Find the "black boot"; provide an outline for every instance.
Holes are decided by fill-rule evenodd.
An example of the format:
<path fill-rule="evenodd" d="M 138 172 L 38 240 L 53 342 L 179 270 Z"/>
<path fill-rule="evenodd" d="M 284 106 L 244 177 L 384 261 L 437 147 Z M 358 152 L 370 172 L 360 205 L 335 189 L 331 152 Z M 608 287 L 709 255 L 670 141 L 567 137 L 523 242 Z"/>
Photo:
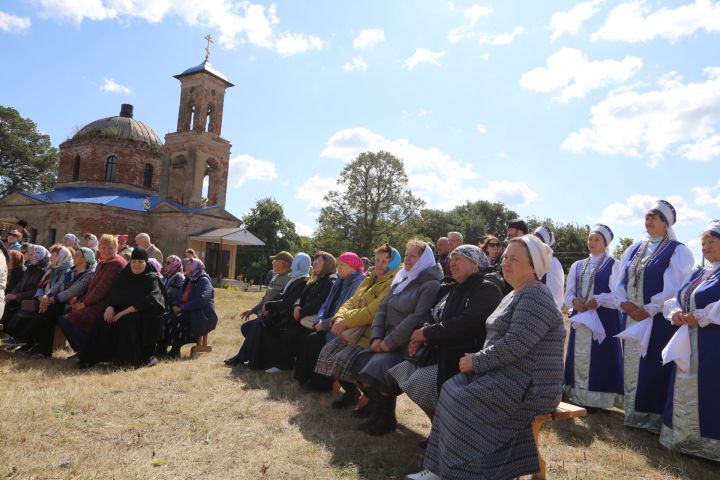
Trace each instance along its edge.
<path fill-rule="evenodd" d="M 363 392 L 368 399 L 368 403 L 364 408 L 367 418 L 367 420 L 359 425 L 357 429 L 364 431 L 377 421 L 381 412 L 381 395 L 379 391 L 373 388 L 368 387 L 363 389 Z"/>
<path fill-rule="evenodd" d="M 359 395 L 358 390 L 355 384 L 348 382 L 342 381 L 340 382 L 345 392 L 337 399 L 331 403 L 332 408 L 340 409 L 355 405 L 357 402 Z"/>
<path fill-rule="evenodd" d="M 396 400 L 397 396 L 381 396 L 379 414 L 378 419 L 373 423 L 367 427 L 366 433 L 372 436 L 382 436 L 394 432 L 397 426 L 397 422 L 395 414 Z"/>

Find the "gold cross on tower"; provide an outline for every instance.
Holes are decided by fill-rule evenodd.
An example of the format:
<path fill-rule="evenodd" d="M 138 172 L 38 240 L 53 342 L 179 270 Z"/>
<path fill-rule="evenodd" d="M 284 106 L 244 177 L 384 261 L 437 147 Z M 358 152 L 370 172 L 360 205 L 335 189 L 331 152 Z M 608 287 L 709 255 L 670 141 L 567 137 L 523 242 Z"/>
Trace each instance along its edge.
<path fill-rule="evenodd" d="M 207 45 L 205 51 L 205 61 L 207 62 L 209 58 L 210 52 L 210 44 L 213 43 L 213 39 L 210 33 L 203 38 L 207 40 Z"/>

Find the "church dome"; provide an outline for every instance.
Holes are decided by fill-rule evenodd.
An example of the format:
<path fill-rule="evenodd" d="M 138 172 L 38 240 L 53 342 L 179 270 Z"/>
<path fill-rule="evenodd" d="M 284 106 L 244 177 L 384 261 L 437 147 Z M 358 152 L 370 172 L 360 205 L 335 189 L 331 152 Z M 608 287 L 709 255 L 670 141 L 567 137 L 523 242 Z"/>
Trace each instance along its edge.
<path fill-rule="evenodd" d="M 127 139 L 145 143 L 154 148 L 162 148 L 162 141 L 154 131 L 146 124 L 133 118 L 133 106 L 128 104 L 122 104 L 120 115 L 101 119 L 91 122 L 78 131 L 72 138 L 74 140 L 99 137 L 104 138 L 112 138 Z"/>

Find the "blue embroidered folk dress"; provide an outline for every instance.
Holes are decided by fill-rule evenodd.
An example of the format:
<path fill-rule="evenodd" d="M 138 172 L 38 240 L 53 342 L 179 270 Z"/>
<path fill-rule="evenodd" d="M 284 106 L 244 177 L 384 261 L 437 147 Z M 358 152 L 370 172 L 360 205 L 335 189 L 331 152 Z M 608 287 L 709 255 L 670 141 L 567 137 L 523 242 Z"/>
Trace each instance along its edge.
<path fill-rule="evenodd" d="M 565 304 L 568 308 L 572 308 L 572 302 L 576 299 L 584 304 L 593 299 L 598 303 L 597 313 L 605 333 L 605 337 L 602 343 L 594 339 L 592 330 L 584 325 L 580 324 L 570 329 L 564 376 L 564 392 L 570 402 L 584 406 L 599 408 L 622 407 L 624 387 L 623 380 L 623 358 L 621 340 L 615 337 L 620 331 L 620 312 L 616 309 L 613 295 L 610 292 L 610 279 L 614 266 L 619 264 L 610 256 L 606 254 L 587 257 L 574 263 L 568 274 Z"/>
<path fill-rule="evenodd" d="M 651 316 L 644 321 L 652 321 L 652 328 L 646 355 L 641 357 L 638 342 L 624 340 L 624 395 L 625 425 L 638 428 L 644 428 L 655 433 L 660 433 L 664 408 L 667 397 L 672 369 L 671 365 L 662 365 L 661 352 L 677 329 L 663 317 L 662 310 L 664 302 L 676 295 L 693 266 L 693 256 L 684 244 L 665 236 L 643 240 L 634 244 L 626 250 L 620 261 L 620 266 L 610 281 L 618 310 L 621 303 L 628 301 L 646 310 Z M 628 316 L 623 314 L 629 328 L 637 323 Z"/>
<path fill-rule="evenodd" d="M 660 440 L 661 444 L 668 448 L 692 455 L 720 461 L 720 410 L 717 405 L 720 400 L 720 376 L 718 372 L 720 367 L 720 261 L 704 269 L 699 269 L 693 272 L 675 299 L 668 300 L 665 304 L 665 314 L 669 320 L 676 311 L 692 312 L 698 321 L 699 327 L 689 329 L 691 350 L 690 367 L 688 371 L 683 371 L 673 362 L 669 395 L 666 403 Z"/>

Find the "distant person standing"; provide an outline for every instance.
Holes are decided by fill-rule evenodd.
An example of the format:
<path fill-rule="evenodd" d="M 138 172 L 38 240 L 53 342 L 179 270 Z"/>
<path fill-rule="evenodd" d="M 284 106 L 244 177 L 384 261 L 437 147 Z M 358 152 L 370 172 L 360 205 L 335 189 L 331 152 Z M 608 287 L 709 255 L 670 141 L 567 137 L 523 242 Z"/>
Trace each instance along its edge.
<path fill-rule="evenodd" d="M 529 228 L 526 222 L 519 218 L 509 221 L 506 234 L 508 243 L 512 239 L 521 237 L 524 235 L 529 233 Z"/>
<path fill-rule="evenodd" d="M 547 285 L 553 296 L 559 309 L 561 309 L 564 303 L 564 284 L 565 276 L 563 268 L 560 262 L 555 256 L 554 251 L 550 271 L 541 278 L 541 282 Z M 546 226 L 540 226 L 534 230 L 533 234 L 548 246 L 552 248 L 555 243 L 555 237 L 553 232 Z"/>
<path fill-rule="evenodd" d="M 117 236 L 119 245 L 118 250 L 118 254 L 124 256 L 127 254 L 131 255 L 134 249 L 128 245 L 128 241 L 129 237 L 128 234 L 120 234 Z"/>
<path fill-rule="evenodd" d="M 149 258 L 155 258 L 162 266 L 164 259 L 163 254 L 156 246 L 152 244 L 150 236 L 146 233 L 139 233 L 135 238 L 136 245 L 141 248 L 145 249 L 148 254 Z"/>
<path fill-rule="evenodd" d="M 28 231 L 27 230 L 28 222 L 23 219 L 19 219 L 16 225 L 17 226 L 17 230 L 21 235 L 21 243 L 29 243 L 30 241 L 30 236 Z"/>
<path fill-rule="evenodd" d="M 190 248 L 188 248 L 185 252 L 185 258 L 198 258 L 194 249 Z"/>
<path fill-rule="evenodd" d="M 446 276 L 450 273 L 446 269 L 445 265 L 450 253 L 450 246 L 449 241 L 447 237 L 439 237 L 436 243 L 437 259 L 437 263 L 442 266 L 444 275 Z"/>
<path fill-rule="evenodd" d="M 444 276 L 451 276 L 450 265 L 450 255 L 454 249 L 458 247 L 464 243 L 463 235 L 459 232 L 449 232 L 447 236 L 448 240 L 449 248 L 448 255 L 444 261 L 441 265 L 443 272 Z"/>
<path fill-rule="evenodd" d="M 20 241 L 22 234 L 17 230 L 13 230 L 8 233 L 6 245 L 8 250 L 15 250 L 20 251 L 22 245 Z"/>

